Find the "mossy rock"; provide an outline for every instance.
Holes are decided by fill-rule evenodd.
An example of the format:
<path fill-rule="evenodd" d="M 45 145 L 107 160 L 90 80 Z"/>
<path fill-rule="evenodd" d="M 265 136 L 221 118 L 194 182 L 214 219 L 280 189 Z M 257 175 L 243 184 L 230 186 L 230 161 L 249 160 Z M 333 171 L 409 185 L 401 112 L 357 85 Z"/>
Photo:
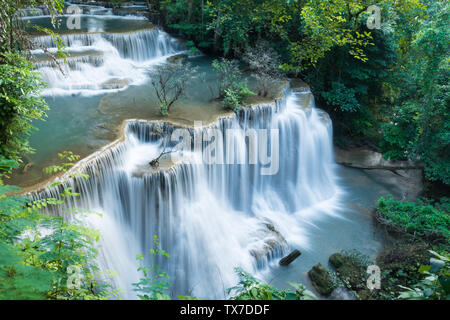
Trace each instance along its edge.
<path fill-rule="evenodd" d="M 178 55 L 174 55 L 168 58 L 167 57 L 167 62 L 171 63 L 175 63 L 180 62 L 188 58 L 188 55 L 186 54 L 176 54 Z"/>
<path fill-rule="evenodd" d="M 345 257 L 341 254 L 339 253 L 335 253 L 329 257 L 329 262 L 333 267 L 337 269 L 343 265 L 346 261 Z"/>
<path fill-rule="evenodd" d="M 320 294 L 324 296 L 329 296 L 332 292 L 334 290 L 334 286 L 327 269 L 319 263 L 319 264 L 314 265 L 312 269 L 308 271 L 308 275 L 314 287 L 317 291 Z"/>
<path fill-rule="evenodd" d="M 340 253 L 336 253 L 330 256 L 329 261 L 330 265 L 334 267 L 340 279 L 348 286 L 353 290 L 358 291 L 366 288 L 366 280 L 367 276 L 366 272 L 366 268 L 355 260 L 349 257 L 345 256 Z"/>

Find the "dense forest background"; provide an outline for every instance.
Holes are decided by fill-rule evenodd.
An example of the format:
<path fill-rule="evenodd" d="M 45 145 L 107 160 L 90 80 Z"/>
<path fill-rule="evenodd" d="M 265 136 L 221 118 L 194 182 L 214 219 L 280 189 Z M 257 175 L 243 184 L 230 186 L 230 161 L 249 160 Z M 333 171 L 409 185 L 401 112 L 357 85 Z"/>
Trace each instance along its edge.
<path fill-rule="evenodd" d="M 446 1 L 375 1 L 369 0 L 355 1 L 206 1 L 156 1 L 154 8 L 161 12 L 160 22 L 168 29 L 189 39 L 200 49 L 208 53 L 239 59 L 248 49 L 264 41 L 281 56 L 281 67 L 288 75 L 301 77 L 310 85 L 319 105 L 331 114 L 334 123 L 336 143 L 341 145 L 354 144 L 366 144 L 384 153 L 386 157 L 395 160 L 422 160 L 425 165 L 425 175 L 428 181 L 449 185 L 450 150 L 448 94 L 449 58 L 449 7 Z M 369 30 L 366 24 L 371 14 L 366 11 L 371 4 L 381 8 L 381 28 Z"/>
<path fill-rule="evenodd" d="M 432 248 L 448 255 L 448 198 L 450 182 L 450 133 L 449 80 L 450 8 L 448 1 L 424 0 L 253 0 L 164 0 L 155 1 L 147 0 L 152 21 L 173 34 L 187 39 L 190 47 L 215 56 L 246 61 L 243 57 L 263 51 L 275 51 L 279 62 L 274 73 L 301 78 L 309 84 L 319 106 L 328 112 L 333 119 L 335 144 L 343 147 L 366 146 L 383 153 L 387 160 L 412 160 L 422 166 L 426 185 L 425 199 L 415 204 L 384 200 L 380 202 L 379 211 L 393 224 L 415 234 L 418 229 L 425 237 L 439 229 L 445 245 Z M 9 195 L 15 188 L 0 183 L 0 298 L 105 298 L 111 296 L 94 288 L 94 276 L 86 282 L 83 290 L 72 291 L 64 284 L 68 276 L 65 271 L 68 265 L 82 265 L 86 272 L 93 269 L 87 262 L 91 257 L 80 251 L 81 247 L 90 246 L 98 236 L 91 231 L 54 217 L 50 218 L 39 213 L 40 207 L 59 202 L 55 198 L 43 203 L 31 203 L 26 197 Z M 46 104 L 38 95 L 44 85 L 29 60 L 28 51 L 32 44 L 20 22 L 15 18 L 22 8 L 39 5 L 46 5 L 55 17 L 65 8 L 62 0 L 0 0 L 0 171 L 5 175 L 20 164 L 24 154 L 32 151 L 27 140 L 33 130 L 32 121 L 45 118 Z M 41 235 L 38 240 L 16 241 L 24 232 L 43 225 L 59 230 L 59 237 Z M 381 28 L 369 29 L 367 21 L 373 16 L 367 9 L 374 5 L 380 8 Z M 445 288 L 438 282 L 431 298 L 448 297 Z M 63 155 L 67 161 L 63 169 L 68 168 L 77 159 L 72 155 Z M 412 213 L 406 222 L 399 218 L 402 212 Z M 422 280 L 420 275 L 405 284 L 411 285 Z M 114 0 L 112 4 L 119 7 L 123 1 Z M 64 196 L 77 196 L 66 189 Z M 57 38 L 51 30 L 43 30 Z"/>

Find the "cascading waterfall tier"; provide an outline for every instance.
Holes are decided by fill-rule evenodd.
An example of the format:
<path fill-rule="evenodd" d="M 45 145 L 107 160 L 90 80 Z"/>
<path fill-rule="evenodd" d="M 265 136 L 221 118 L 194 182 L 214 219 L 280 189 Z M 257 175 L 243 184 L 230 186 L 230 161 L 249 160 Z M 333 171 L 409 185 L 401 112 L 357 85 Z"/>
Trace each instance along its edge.
<path fill-rule="evenodd" d="M 331 122 L 326 113 L 314 107 L 314 101 L 309 91 L 285 91 L 285 98 L 274 103 L 243 109 L 239 114 L 221 118 L 211 125 L 187 129 L 190 137 L 207 137 L 206 141 L 201 140 L 199 149 L 189 153 L 187 157 L 173 163 L 168 162 L 155 170 L 148 163 L 166 149 L 176 148 L 177 142 L 170 139 L 178 127 L 168 123 L 127 120 L 123 141 L 118 141 L 77 164 L 72 170 L 89 174 L 90 179 L 73 178 L 67 183 L 82 195 L 67 202 L 68 208 L 81 208 L 103 213 L 102 217 L 93 215 L 86 218 L 86 224 L 100 230 L 103 236 L 100 248 L 99 263 L 102 269 L 115 270 L 119 275 L 112 278 L 115 286 L 124 290 L 124 298 L 136 298 L 131 285 L 139 279 L 135 254 L 143 253 L 147 264 L 151 262 L 149 251 L 153 246 L 153 235 L 159 235 L 161 248 L 170 253 L 170 258 L 158 259 L 158 264 L 170 275 L 171 295 L 190 295 L 206 298 L 225 298 L 225 289 L 236 285 L 237 278 L 234 268 L 239 267 L 264 279 L 267 269 L 292 247 L 308 248 L 308 241 L 304 229 L 306 224 L 324 212 L 331 211 L 338 197 L 333 167 Z M 260 152 L 261 144 L 251 144 L 245 134 L 251 130 L 262 132 L 267 129 L 278 133 L 278 139 L 269 140 L 269 146 L 279 141 L 279 168 L 274 175 L 262 175 L 261 171 L 267 164 L 249 164 L 250 154 Z M 214 154 L 218 158 L 233 160 L 224 164 L 206 163 L 199 160 L 214 141 L 217 148 Z M 49 188 L 33 197 L 38 198 L 58 196 L 58 188 Z M 215 139 L 210 139 L 214 130 Z"/>
<path fill-rule="evenodd" d="M 60 58 L 58 64 L 44 57 L 43 51 L 39 48 L 48 48 L 49 52 L 55 53 L 58 47 L 55 39 L 51 36 L 40 36 L 33 38 L 37 48 L 32 51 L 35 55 L 37 70 L 41 73 L 43 80 L 49 84 L 49 88 L 44 91 L 44 95 L 84 93 L 82 94 L 97 94 L 123 88 L 131 84 L 139 84 L 145 82 L 148 78 L 148 68 L 152 65 L 163 62 L 167 57 L 183 51 L 185 46 L 159 29 L 145 29 L 132 32 L 122 33 L 96 33 L 64 34 L 60 36 L 66 45 L 69 56 L 66 62 Z"/>

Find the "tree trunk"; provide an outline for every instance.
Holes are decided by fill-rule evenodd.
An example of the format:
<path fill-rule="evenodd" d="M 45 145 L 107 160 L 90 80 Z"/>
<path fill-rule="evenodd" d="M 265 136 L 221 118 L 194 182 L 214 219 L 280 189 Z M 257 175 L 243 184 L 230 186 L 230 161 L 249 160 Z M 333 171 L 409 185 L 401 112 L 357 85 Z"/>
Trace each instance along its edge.
<path fill-rule="evenodd" d="M 219 12 L 217 19 L 216 26 L 214 32 L 214 50 L 217 54 L 219 47 L 219 40 L 220 34 L 219 36 L 220 23 L 221 13 Z"/>
<path fill-rule="evenodd" d="M 193 0 L 188 0 L 188 21 L 190 24 L 191 20 L 192 12 L 193 4 Z"/>

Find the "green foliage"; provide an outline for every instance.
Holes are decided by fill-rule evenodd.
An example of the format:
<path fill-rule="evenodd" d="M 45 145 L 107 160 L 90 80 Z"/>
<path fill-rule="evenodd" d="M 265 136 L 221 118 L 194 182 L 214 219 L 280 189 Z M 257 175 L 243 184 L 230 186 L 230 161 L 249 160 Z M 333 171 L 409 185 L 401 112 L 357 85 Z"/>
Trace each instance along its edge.
<path fill-rule="evenodd" d="M 32 65 L 27 59 L 30 49 L 36 46 L 25 29 L 25 25 L 22 20 L 16 18 L 21 16 L 21 10 L 39 5 L 45 6 L 49 12 L 54 27 L 56 22 L 56 16 L 62 13 L 64 6 L 64 0 L 3 0 L 1 5 L 0 16 L 0 61 L 0 156 L 20 162 L 20 157 L 25 153 L 33 152 L 27 140 L 34 129 L 31 123 L 34 120 L 43 120 L 46 116 L 45 111 L 49 108 L 44 100 L 38 96 L 45 85 L 42 81 L 39 73 L 35 72 Z M 64 43 L 59 35 L 47 28 L 35 27 L 38 31 L 46 33 L 52 36 L 58 45 L 57 57 L 65 59 Z M 55 57 L 44 48 L 42 49 L 56 61 Z"/>
<path fill-rule="evenodd" d="M 340 111 L 347 112 L 354 112 L 358 110 L 360 106 L 358 101 L 355 96 L 355 90 L 351 88 L 347 88 L 343 83 L 339 82 L 332 82 L 332 87 L 330 91 L 324 92 L 322 94 L 328 105 L 339 106 Z"/>
<path fill-rule="evenodd" d="M 44 5 L 48 10 L 52 20 L 52 24 L 55 25 L 57 15 L 62 14 L 64 7 L 64 0 L 2 0 L 0 14 L 0 28 L 2 31 L 0 34 L 0 52 L 17 52 L 29 49 L 32 42 L 29 38 L 25 30 L 25 25 L 20 19 L 16 19 L 16 17 L 21 16 L 21 10 L 34 7 L 38 5 Z M 3 64 L 3 58 L 0 56 L 0 64 Z"/>
<path fill-rule="evenodd" d="M 185 46 L 186 44 L 186 46 L 190 52 L 190 55 L 194 56 L 200 54 L 200 52 L 195 45 L 196 44 L 192 41 L 186 41 Z"/>
<path fill-rule="evenodd" d="M 421 160 L 425 163 L 425 177 L 430 181 L 439 181 L 450 185 L 450 128 L 449 89 L 448 80 L 450 72 L 449 58 L 450 28 L 450 5 L 446 2 L 430 2 L 428 12 L 430 16 L 421 22 L 413 34 L 408 50 L 404 54 L 400 64 L 394 71 L 390 88 L 393 98 L 393 107 L 389 106 L 390 111 L 383 127 L 383 140 L 381 144 L 382 150 L 386 154 L 386 158 Z"/>
<path fill-rule="evenodd" d="M 238 93 L 231 89 L 226 89 L 225 92 L 225 96 L 222 103 L 224 108 L 233 110 L 234 111 L 237 113 L 240 109 L 240 101 Z"/>
<path fill-rule="evenodd" d="M 238 61 L 234 60 L 230 60 L 223 58 L 219 60 L 213 60 L 212 66 L 217 73 L 219 81 L 219 97 L 223 97 L 227 89 L 230 89 L 236 85 L 242 76 L 242 74 L 239 69 Z"/>
<path fill-rule="evenodd" d="M 383 87 L 389 76 L 387 70 L 394 62 L 397 56 L 395 52 L 395 44 L 390 36 L 379 31 L 374 31 L 372 35 L 373 45 L 364 50 L 368 61 L 364 62 L 355 58 L 348 53 L 345 47 L 339 47 L 326 53 L 316 66 L 307 70 L 306 80 L 310 85 L 319 105 L 330 113 L 334 123 L 335 137 L 349 137 L 356 139 L 362 137 L 368 140 L 379 135 L 378 126 L 378 112 L 380 103 L 383 102 Z"/>
<path fill-rule="evenodd" d="M 376 292 L 370 291 L 367 287 L 367 282 L 368 276 L 367 270 L 368 266 L 375 264 L 369 257 L 363 254 L 358 250 L 342 250 L 339 254 L 335 254 L 330 257 L 330 264 L 337 270 L 334 272 L 330 272 L 330 276 L 334 287 L 343 287 L 347 289 L 358 299 L 370 299 L 376 297 Z M 331 259 L 337 256 L 338 258 Z"/>
<path fill-rule="evenodd" d="M 372 31 L 365 27 L 368 18 L 367 9 L 371 6 L 375 5 L 382 9 L 381 14 L 384 18 L 387 16 L 386 12 L 390 10 L 404 14 L 408 14 L 424 7 L 418 0 L 406 0 L 401 2 L 392 0 L 359 0 L 355 1 L 343 0 L 336 1 L 320 0 L 310 0 L 305 2 L 301 10 L 304 37 L 300 41 L 291 42 L 290 48 L 291 50 L 292 62 L 284 67 L 298 70 L 309 65 L 316 66 L 323 57 L 329 52 L 338 48 L 345 48 L 345 51 L 354 58 L 366 63 L 369 59 L 366 54 L 366 50 L 369 46 L 374 45 Z"/>
<path fill-rule="evenodd" d="M 13 245 L 0 242 L 0 277 L 1 281 L 0 290 L 0 299 L 46 299 L 46 292 L 51 290 L 52 277 L 51 273 L 46 270 L 23 264 L 23 259 L 22 254 L 19 249 L 15 248 Z"/>
<path fill-rule="evenodd" d="M 234 60 L 228 60 L 223 58 L 220 60 L 213 60 L 212 65 L 218 74 L 219 84 L 219 97 L 223 99 L 223 104 L 224 108 L 234 110 L 232 111 L 238 112 L 242 104 L 248 96 L 255 94 L 252 91 L 248 89 L 247 80 L 241 80 L 243 76 L 239 69 L 238 62 Z"/>
<path fill-rule="evenodd" d="M 296 19 L 299 12 L 299 3 L 295 1 L 281 1 L 265 0 L 261 1 L 227 0 L 208 1 L 200 0 L 166 0 L 161 10 L 169 27 L 178 31 L 196 43 L 199 48 L 218 53 L 222 53 L 227 56 L 236 54 L 244 51 L 248 44 L 252 45 L 261 34 L 271 39 L 286 42 L 288 25 L 295 27 L 291 22 Z"/>
<path fill-rule="evenodd" d="M 62 153 L 58 153 L 59 158 L 62 162 L 62 164 L 58 165 L 56 165 L 45 168 L 46 173 L 48 174 L 52 174 L 60 172 L 64 172 L 69 168 L 73 166 L 77 160 L 79 160 L 80 156 L 78 155 L 73 154 L 73 152 L 69 151 L 63 151 Z"/>
<path fill-rule="evenodd" d="M 231 300 L 313 300 L 317 299 L 313 293 L 306 289 L 304 285 L 295 283 L 287 282 L 296 290 L 280 290 L 266 283 L 262 283 L 249 274 L 244 271 L 240 268 L 236 268 L 235 270 L 238 275 L 240 280 L 237 286 L 228 289 L 228 294 L 233 294 Z"/>
<path fill-rule="evenodd" d="M 28 143 L 28 138 L 34 128 L 31 124 L 32 120 L 38 119 L 42 120 L 46 116 L 45 112 L 48 108 L 44 100 L 39 97 L 40 88 L 43 86 L 40 76 L 37 72 L 32 71 L 32 64 L 19 54 L 7 53 L 1 53 L 0 60 L 4 61 L 0 66 L 0 155 L 8 159 L 19 160 L 21 155 L 32 150 Z"/>
<path fill-rule="evenodd" d="M 435 257 L 430 259 L 430 265 L 423 265 L 417 270 L 421 275 L 426 276 L 411 288 L 402 286 L 400 286 L 401 288 L 406 290 L 399 295 L 398 299 L 417 300 L 450 300 L 450 256 L 447 252 L 441 255 L 435 252 L 430 250 L 430 253 Z"/>
<path fill-rule="evenodd" d="M 4 172 L 0 172 L 0 299 L 106 299 L 115 292 L 110 289 L 108 284 L 99 282 L 98 270 L 94 262 L 97 252 L 94 244 L 99 240 L 100 234 L 96 231 L 84 226 L 79 218 L 83 211 L 77 210 L 69 213 L 65 209 L 65 200 L 78 195 L 69 188 L 65 188 L 61 193 L 59 198 L 50 198 L 34 201 L 22 195 L 12 195 L 7 193 L 20 191 L 19 188 L 3 185 L 1 178 Z M 15 166 L 11 161 L 0 159 L 0 167 L 10 170 Z M 58 212 L 61 216 L 45 214 L 40 211 L 45 208 Z"/>
<path fill-rule="evenodd" d="M 431 239 L 442 239 L 443 241 L 448 243 L 450 236 L 450 217 L 448 211 L 440 210 L 429 204 L 426 204 L 420 201 L 416 203 L 405 201 L 395 201 L 391 196 L 386 199 L 382 198 L 379 199 L 377 209 L 377 217 L 379 220 L 400 230 L 407 233 Z"/>
<path fill-rule="evenodd" d="M 255 94 L 252 91 L 248 89 L 247 85 L 247 81 L 243 81 L 231 87 L 232 88 L 225 89 L 225 96 L 222 103 L 225 109 L 230 109 L 237 113 L 239 112 L 242 104 L 248 96 Z"/>
<path fill-rule="evenodd" d="M 142 272 L 144 277 L 140 279 L 138 283 L 133 283 L 136 292 L 141 293 L 137 296 L 142 300 L 170 300 L 171 298 L 168 292 L 170 286 L 168 274 L 162 270 L 158 264 L 156 264 L 156 258 L 159 256 L 169 258 L 170 256 L 167 252 L 159 248 L 159 238 L 155 234 L 153 238 L 154 244 L 154 248 L 150 250 L 152 262 L 151 266 L 144 266 L 144 258 L 142 254 L 138 254 L 136 258 L 141 264 L 137 271 Z"/>

